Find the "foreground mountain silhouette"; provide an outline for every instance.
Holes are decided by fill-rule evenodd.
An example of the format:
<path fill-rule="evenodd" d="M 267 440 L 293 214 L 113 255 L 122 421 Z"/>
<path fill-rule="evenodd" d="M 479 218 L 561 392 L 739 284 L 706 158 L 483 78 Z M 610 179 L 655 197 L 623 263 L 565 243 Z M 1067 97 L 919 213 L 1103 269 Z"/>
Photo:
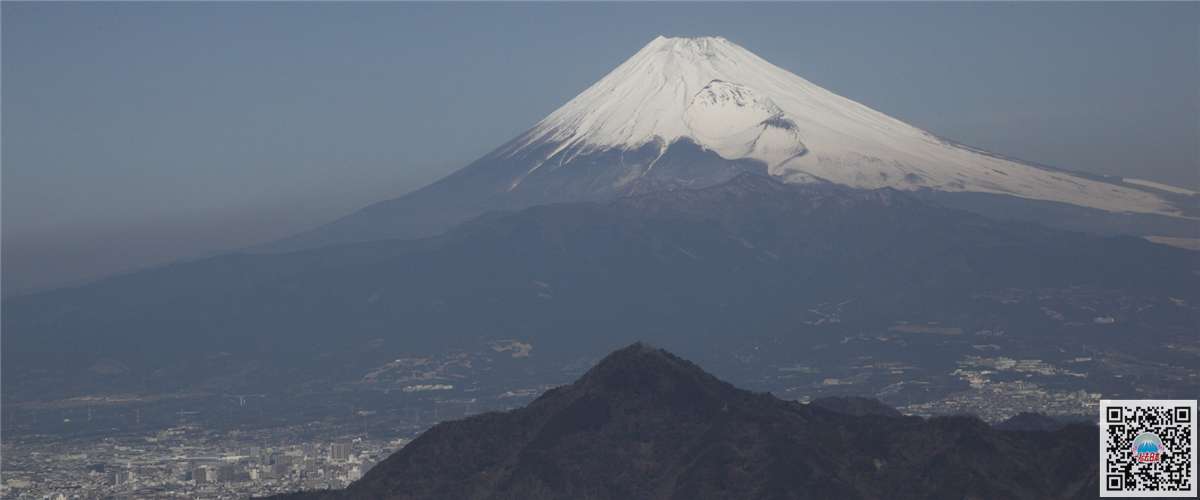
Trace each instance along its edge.
<path fill-rule="evenodd" d="M 974 417 L 921 418 L 897 416 L 886 411 L 839 412 L 819 403 L 805 405 L 737 389 L 673 354 L 638 343 L 612 353 L 573 384 L 551 390 L 524 408 L 505 413 L 490 413 L 437 425 L 381 463 L 344 491 L 313 492 L 277 497 L 296 500 L 359 498 L 392 499 L 774 499 L 1049 499 L 1094 497 L 1097 469 L 1096 428 L 1072 424 L 1053 432 L 1007 432 L 995 430 Z"/>
<path fill-rule="evenodd" d="M 1160 232 L 1181 232 L 1180 236 L 1195 236 L 1194 222 L 1172 217 L 1196 209 L 1198 196 L 1188 191 L 1138 180 L 1077 174 L 1006 158 L 951 142 L 829 91 L 768 62 L 721 37 L 677 38 L 657 37 L 606 76 L 516 138 L 456 172 L 408 195 L 374 204 L 333 223 L 266 247 L 278 251 L 358 241 L 429 236 L 486 211 L 514 209 L 553 202 L 602 200 L 653 190 L 702 187 L 717 184 L 745 172 L 767 174 L 790 183 L 828 182 L 863 189 L 889 187 L 901 190 L 956 194 L 946 200 L 982 212 L 1008 216 L 1019 214 L 1044 222 L 1059 219 L 1081 221 L 1104 221 L 1156 223 Z M 1041 216 L 1052 209 L 1058 217 Z"/>

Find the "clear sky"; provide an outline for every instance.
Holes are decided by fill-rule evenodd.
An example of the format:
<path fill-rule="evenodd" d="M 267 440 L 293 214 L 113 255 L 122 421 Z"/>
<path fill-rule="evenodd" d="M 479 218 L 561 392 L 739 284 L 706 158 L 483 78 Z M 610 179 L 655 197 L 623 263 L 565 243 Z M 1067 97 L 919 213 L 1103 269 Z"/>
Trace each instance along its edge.
<path fill-rule="evenodd" d="M 695 4 L 107 3 L 2 3 L 2 171 L 4 290 L 13 291 L 274 239 L 330 220 L 373 201 L 393 197 L 459 167 L 513 137 L 609 71 L 655 36 L 721 35 L 815 83 L 942 136 L 1008 155 L 1070 169 L 1133 176 L 1200 189 L 1200 3 L 980 4 L 745 4 Z"/>

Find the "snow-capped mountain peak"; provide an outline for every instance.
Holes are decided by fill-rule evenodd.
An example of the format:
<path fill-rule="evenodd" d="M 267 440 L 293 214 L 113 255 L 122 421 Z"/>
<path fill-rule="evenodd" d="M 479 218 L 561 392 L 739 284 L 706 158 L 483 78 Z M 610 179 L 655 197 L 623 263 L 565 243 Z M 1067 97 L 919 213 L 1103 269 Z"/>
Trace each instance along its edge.
<path fill-rule="evenodd" d="M 1177 210 L 1154 193 L 1035 166 L 960 146 L 827 90 L 766 61 L 722 37 L 670 38 L 660 36 L 576 97 L 546 117 L 501 153 L 511 156 L 539 148 L 540 162 L 553 161 L 562 168 L 576 156 L 611 150 L 635 150 L 654 143 L 664 149 L 684 137 L 727 160 L 759 160 L 770 174 L 795 183 L 821 180 L 863 188 L 931 189 L 990 193 L 1061 202 L 1112 211 L 1175 214 Z"/>
<path fill-rule="evenodd" d="M 1178 216 L 1186 210 L 1200 210 L 1200 194 L 1147 181 L 1081 175 L 1013 160 L 953 143 L 832 92 L 768 62 L 736 44 L 720 37 L 682 38 L 657 37 L 588 88 L 516 138 L 452 174 L 409 194 L 374 204 L 333 223 L 280 242 L 273 249 L 294 249 L 355 241 L 429 236 L 491 210 L 510 210 L 558 202 L 603 201 L 634 194 L 714 186 L 746 174 L 769 175 L 789 183 L 828 182 L 854 187 L 923 190 L 921 194 L 988 215 L 1057 223 L 1075 229 L 1126 232 L 1137 221 L 1152 221 L 1157 235 L 1194 236 L 1194 222 Z M 1068 204 L 1027 203 L 1028 198 Z"/>

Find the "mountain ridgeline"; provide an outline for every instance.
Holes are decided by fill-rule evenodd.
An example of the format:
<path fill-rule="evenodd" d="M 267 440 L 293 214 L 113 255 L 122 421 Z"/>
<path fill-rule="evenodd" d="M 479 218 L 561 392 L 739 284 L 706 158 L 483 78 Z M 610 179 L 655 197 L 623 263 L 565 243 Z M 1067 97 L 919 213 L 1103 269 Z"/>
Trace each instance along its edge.
<path fill-rule="evenodd" d="M 374 204 L 338 220 L 258 249 L 265 251 L 286 251 L 363 241 L 431 236 L 488 211 L 519 209 L 546 203 L 610 200 L 651 190 L 700 188 L 720 184 L 743 172 L 763 173 L 788 183 L 824 182 L 862 189 L 890 188 L 916 192 L 981 214 L 1106 233 L 1199 237 L 1194 221 L 1180 216 L 1200 214 L 1200 193 L 1138 180 L 1071 172 L 982 151 L 938 136 L 832 92 L 763 59 L 743 47 L 721 37 L 676 38 L 658 37 L 601 79 L 517 137 L 447 177 L 404 196 Z"/>
<path fill-rule="evenodd" d="M 1096 427 L 1071 423 L 1053 431 L 999 431 L 972 417 L 908 418 L 871 400 L 816 401 L 807 405 L 737 389 L 673 354 L 638 343 L 612 353 L 573 384 L 552 389 L 524 408 L 504 413 L 489 413 L 437 425 L 375 467 L 345 490 L 302 493 L 276 497 L 281 500 L 390 499 L 530 500 L 576 498 L 625 500 L 658 499 L 1053 499 L 1094 497 L 1097 471 Z"/>
<path fill-rule="evenodd" d="M 317 363 L 315 355 L 380 338 L 412 350 L 442 349 L 490 338 L 520 337 L 536 341 L 542 353 L 568 348 L 583 354 L 640 338 L 676 345 L 793 332 L 813 303 L 854 299 L 850 306 L 865 328 L 885 327 L 903 318 L 990 313 L 972 299 L 972 293 L 1009 288 L 1082 287 L 1198 299 L 1197 254 L 1128 237 L 1107 238 L 991 219 L 931 204 L 894 189 L 858 190 L 831 184 L 786 184 L 765 175 L 745 174 L 704 189 L 655 192 L 601 203 L 554 204 L 482 216 L 441 236 L 418 240 L 388 240 L 283 254 L 238 254 L 173 265 L 113 278 L 83 287 L 12 298 L 4 301 L 4 377 L 29 395 L 72 394 L 102 385 L 108 390 L 148 379 L 133 374 L 155 373 L 152 384 L 186 384 L 197 375 L 178 372 L 220 353 L 226 359 L 254 360 L 244 384 L 289 383 L 295 376 L 269 370 L 272 362 Z M 113 359 L 128 367 L 130 380 L 97 377 L 83 369 L 100 359 Z"/>

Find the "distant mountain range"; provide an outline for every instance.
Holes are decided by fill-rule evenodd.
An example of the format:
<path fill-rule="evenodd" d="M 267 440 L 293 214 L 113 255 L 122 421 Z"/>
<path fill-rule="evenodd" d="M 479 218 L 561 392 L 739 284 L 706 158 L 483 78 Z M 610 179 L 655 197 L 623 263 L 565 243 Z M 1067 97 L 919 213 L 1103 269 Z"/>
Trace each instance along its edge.
<path fill-rule="evenodd" d="M 482 216 L 437 237 L 352 244 L 293 253 L 228 255 L 115 277 L 91 285 L 7 299 L 3 306 L 5 396 L 48 397 L 152 382 L 167 390 L 214 374 L 180 372 L 213 356 L 250 360 L 241 384 L 295 383 L 294 375 L 272 376 L 264 360 L 317 363 L 315 355 L 384 338 L 409 350 L 444 349 L 493 337 L 536 340 L 540 352 L 596 352 L 636 338 L 693 343 L 792 332 L 815 303 L 855 299 L 849 310 L 864 327 L 885 329 L 895 321 L 983 313 L 971 293 L 1012 288 L 1083 287 L 1200 300 L 1199 254 L 1127 237 L 1107 238 L 991 219 L 935 205 L 895 189 L 861 190 L 825 183 L 786 184 L 768 175 L 744 174 L 706 189 L 661 191 L 604 202 L 556 204 Z M 125 375 L 98 377 L 86 368 L 100 360 L 113 360 L 129 368 Z"/>
<path fill-rule="evenodd" d="M 482 213 L 558 202 L 599 201 L 650 191 L 711 186 L 747 172 L 769 175 L 789 183 L 825 182 L 863 189 L 890 188 L 924 193 L 940 202 L 992 216 L 1034 221 L 1072 229 L 1127 234 L 1200 237 L 1200 195 L 1190 190 L 1146 181 L 1070 172 L 986 152 L 944 139 L 829 91 L 768 62 L 721 37 L 677 38 L 657 37 L 614 70 L 521 135 L 451 175 L 405 196 L 377 203 L 327 225 L 263 247 L 258 250 L 284 251 L 363 241 L 432 236 Z"/>
<path fill-rule="evenodd" d="M 737 389 L 673 354 L 638 343 L 612 353 L 573 384 L 552 389 L 524 408 L 504 413 L 490 413 L 437 425 L 375 467 L 346 490 L 282 495 L 280 500 L 385 499 L 555 499 L 576 498 L 626 500 L 655 499 L 1046 499 L 1095 498 L 1097 485 L 1097 428 L 1091 425 L 1069 424 L 1052 431 L 1000 431 L 970 416 L 931 418 L 905 417 L 874 401 L 847 399 L 800 404 Z"/>

